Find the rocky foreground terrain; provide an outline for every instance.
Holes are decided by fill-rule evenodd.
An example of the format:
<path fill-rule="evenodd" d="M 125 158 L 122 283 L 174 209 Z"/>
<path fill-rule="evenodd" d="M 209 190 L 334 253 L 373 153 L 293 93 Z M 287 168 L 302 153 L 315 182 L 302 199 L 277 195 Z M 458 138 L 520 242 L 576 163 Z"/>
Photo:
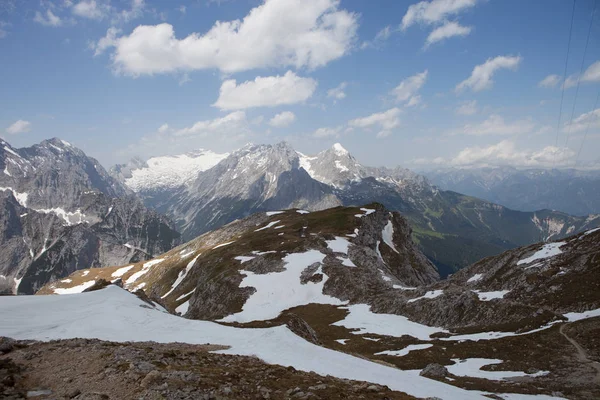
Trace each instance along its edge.
<path fill-rule="evenodd" d="M 117 399 L 187 399 L 191 400 L 210 399 L 378 399 L 401 400 L 414 398 L 403 393 L 394 392 L 383 386 L 364 382 L 345 380 L 299 371 L 293 368 L 267 364 L 256 358 L 209 353 L 225 347 L 213 345 L 161 344 L 153 342 L 129 343 L 116 343 L 97 340 L 76 339 L 46 342 L 15 341 L 0 337 L 0 398 L 8 400 L 18 400 L 27 398 L 92 400 Z"/>

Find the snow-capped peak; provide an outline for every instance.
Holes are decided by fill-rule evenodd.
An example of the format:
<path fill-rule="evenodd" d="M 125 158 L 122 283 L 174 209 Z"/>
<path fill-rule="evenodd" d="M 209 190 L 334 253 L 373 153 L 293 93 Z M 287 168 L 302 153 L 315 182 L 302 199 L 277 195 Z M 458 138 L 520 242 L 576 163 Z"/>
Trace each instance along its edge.
<path fill-rule="evenodd" d="M 332 147 L 331 149 L 337 154 L 340 155 L 346 155 L 350 153 L 339 143 L 335 143 Z"/>

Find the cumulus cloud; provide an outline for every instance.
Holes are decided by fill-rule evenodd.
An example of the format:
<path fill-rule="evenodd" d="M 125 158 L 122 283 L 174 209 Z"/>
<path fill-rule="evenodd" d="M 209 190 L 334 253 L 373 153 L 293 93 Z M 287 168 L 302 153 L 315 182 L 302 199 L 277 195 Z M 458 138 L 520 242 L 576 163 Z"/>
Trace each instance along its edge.
<path fill-rule="evenodd" d="M 535 167 L 545 167 L 554 165 L 555 162 L 560 165 L 571 159 L 575 154 L 573 150 L 552 146 L 548 146 L 538 151 L 524 150 L 519 150 L 516 146 L 514 142 L 506 140 L 487 147 L 480 147 L 476 146 L 463 149 L 456 157 L 451 160 L 452 165 L 466 166 L 473 165 L 505 165 Z"/>
<path fill-rule="evenodd" d="M 498 143 L 487 146 L 477 146 L 467 147 L 459 152 L 455 157 L 447 159 L 439 157 L 432 159 L 424 158 L 413 160 L 413 164 L 422 165 L 447 165 L 459 167 L 489 167 L 502 166 L 525 167 L 549 167 L 562 165 L 567 166 L 568 162 L 572 160 L 575 155 L 574 151 L 570 149 L 560 148 L 553 146 L 547 146 L 540 150 L 520 150 L 513 141 L 508 140 L 504 140 Z"/>
<path fill-rule="evenodd" d="M 298 76 L 290 70 L 284 76 L 257 77 L 252 81 L 248 81 L 238 84 L 235 79 L 226 80 L 222 83 L 218 100 L 212 105 L 223 110 L 229 110 L 244 109 L 254 107 L 272 107 L 282 105 L 289 105 L 303 102 L 312 96 L 317 86 L 317 81 L 311 78 L 303 78 Z"/>
<path fill-rule="evenodd" d="M 473 28 L 469 27 L 463 26 L 456 22 L 446 22 L 445 24 L 433 30 L 428 36 L 425 43 L 425 48 L 427 48 L 431 45 L 435 43 L 440 42 L 452 37 L 462 37 L 466 36 L 470 34 Z"/>
<path fill-rule="evenodd" d="M 37 10 L 35 14 L 34 21 L 44 26 L 57 27 L 62 26 L 63 22 L 60 17 L 56 16 L 52 11 L 48 9 L 44 14 L 38 11 Z"/>
<path fill-rule="evenodd" d="M 399 116 L 402 111 L 398 108 L 393 108 L 384 112 L 372 114 L 366 117 L 354 119 L 348 122 L 348 125 L 353 128 L 358 128 L 368 130 L 375 129 L 379 131 L 377 135 L 378 138 L 386 137 L 390 135 L 392 130 L 396 128 L 400 125 L 400 120 Z"/>
<path fill-rule="evenodd" d="M 600 82 L 600 60 L 594 63 L 587 68 L 584 72 L 580 79 L 579 79 L 581 83 L 593 83 Z M 576 86 L 580 74 L 576 74 L 570 76 L 565 80 L 564 87 L 569 88 Z"/>
<path fill-rule="evenodd" d="M 501 135 L 516 135 L 532 133 L 537 125 L 530 119 L 519 120 L 512 122 L 505 122 L 504 118 L 496 114 L 492 114 L 485 120 L 479 123 L 471 124 L 465 124 L 462 128 L 451 130 L 448 135 L 465 135 L 478 136 Z"/>
<path fill-rule="evenodd" d="M 169 155 L 182 153 L 194 148 L 201 148 L 209 142 L 213 151 L 228 151 L 234 146 L 243 145 L 253 133 L 244 111 L 235 111 L 224 116 L 212 119 L 200 120 L 190 126 L 177 128 L 165 123 L 154 132 L 146 135 L 136 142 L 126 147 L 118 152 L 120 157 L 131 157 L 137 155 L 146 157 L 160 155 Z"/>
<path fill-rule="evenodd" d="M 516 70 L 523 59 L 519 56 L 496 56 L 498 57 L 488 59 L 485 63 L 475 66 L 470 77 L 457 85 L 456 88 L 456 92 L 461 92 L 467 89 L 470 89 L 475 92 L 491 88 L 494 82 L 492 78 L 497 71 L 501 69 L 505 69 Z"/>
<path fill-rule="evenodd" d="M 193 33 L 182 39 L 176 38 L 173 26 L 166 23 L 155 25 L 140 25 L 131 34 L 120 37 L 114 41 L 113 66 L 117 72 L 133 75 L 164 73 L 209 69 L 215 68 L 227 73 L 273 67 L 318 68 L 347 54 L 355 43 L 359 17 L 355 14 L 339 8 L 339 0 L 322 0 L 311 2 L 300 0 L 266 0 L 263 4 L 251 10 L 243 20 L 217 22 L 206 34 Z"/>
<path fill-rule="evenodd" d="M 478 112 L 477 104 L 477 100 L 472 100 L 474 101 L 465 102 L 463 103 L 455 109 L 455 113 L 459 115 L 472 115 Z"/>
<path fill-rule="evenodd" d="M 108 12 L 108 7 L 105 5 L 96 3 L 96 0 L 83 0 L 73 5 L 72 9 L 72 13 L 77 16 L 89 19 L 99 20 L 104 18 Z"/>
<path fill-rule="evenodd" d="M 380 30 L 376 35 L 373 40 L 368 40 L 363 42 L 360 47 L 362 49 L 371 48 L 369 47 L 375 48 L 379 47 L 382 43 L 386 41 L 396 30 L 396 29 L 389 25 Z"/>
<path fill-rule="evenodd" d="M 338 126 L 336 127 L 323 127 L 318 129 L 311 135 L 317 138 L 324 138 L 339 137 L 343 130 L 343 126 Z"/>
<path fill-rule="evenodd" d="M 570 123 L 566 123 L 563 128 L 563 132 L 572 132 L 574 133 L 584 131 L 588 129 L 588 126 L 593 129 L 600 129 L 600 108 L 595 109 L 595 110 L 582 114 L 576 118 Z"/>
<path fill-rule="evenodd" d="M 402 19 L 401 25 L 401 29 L 405 30 L 409 27 L 415 24 L 433 25 L 445 21 L 449 16 L 456 15 L 461 12 L 476 5 L 477 0 L 433 0 L 429 1 L 424 1 L 411 5 Z"/>
<path fill-rule="evenodd" d="M 271 126 L 279 128 L 286 127 L 292 124 L 296 119 L 296 117 L 294 113 L 289 111 L 285 111 L 275 115 L 274 117 L 270 119 L 269 124 Z"/>
<path fill-rule="evenodd" d="M 559 76 L 555 74 L 551 74 L 551 75 L 546 76 L 543 80 L 538 83 L 538 87 L 543 88 L 553 88 L 557 86 L 561 80 L 560 76 Z"/>
<path fill-rule="evenodd" d="M 425 83 L 427 79 L 428 71 L 426 70 L 421 73 L 411 76 L 405 79 L 396 87 L 390 92 L 395 98 L 397 102 L 402 103 L 406 103 L 407 106 L 412 106 L 417 105 L 420 101 L 420 97 L 418 94 L 418 92 Z"/>
<path fill-rule="evenodd" d="M 9 134 L 17 134 L 29 132 L 31 129 L 31 125 L 32 125 L 29 121 L 23 120 L 19 120 L 10 125 L 5 131 Z"/>
<path fill-rule="evenodd" d="M 118 33 L 120 35 L 121 30 L 115 27 L 110 27 L 107 31 L 106 35 L 102 38 L 96 43 L 93 43 L 91 47 L 95 50 L 95 56 L 102 54 L 106 49 L 111 47 L 115 45 Z"/>
<path fill-rule="evenodd" d="M 346 96 L 345 89 L 348 85 L 346 81 L 341 83 L 336 87 L 328 90 L 327 93 L 327 97 L 329 98 L 333 98 L 339 100 L 344 99 Z"/>

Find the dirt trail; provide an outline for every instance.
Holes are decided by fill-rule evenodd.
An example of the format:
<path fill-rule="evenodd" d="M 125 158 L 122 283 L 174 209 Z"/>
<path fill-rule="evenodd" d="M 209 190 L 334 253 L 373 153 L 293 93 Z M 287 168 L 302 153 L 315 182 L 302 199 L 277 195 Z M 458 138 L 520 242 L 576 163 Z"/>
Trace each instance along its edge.
<path fill-rule="evenodd" d="M 581 363 L 590 364 L 590 366 L 596 370 L 596 375 L 593 381 L 597 384 L 600 384 L 600 363 L 592 360 L 588 358 L 587 353 L 583 347 L 574 339 L 568 336 L 564 331 L 564 328 L 570 323 L 565 323 L 567 324 L 562 324 L 559 330 L 560 334 L 564 336 L 576 349 L 576 357 Z"/>

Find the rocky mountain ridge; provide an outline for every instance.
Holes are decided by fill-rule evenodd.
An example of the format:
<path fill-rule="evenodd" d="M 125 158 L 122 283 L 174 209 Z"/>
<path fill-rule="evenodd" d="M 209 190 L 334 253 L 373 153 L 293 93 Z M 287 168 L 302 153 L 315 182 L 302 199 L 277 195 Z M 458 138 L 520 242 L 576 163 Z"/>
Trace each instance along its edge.
<path fill-rule="evenodd" d="M 27 293 L 32 294 L 49 281 L 63 277 L 78 269 L 103 266 L 142 260 L 170 249 L 179 243 L 180 235 L 173 229 L 170 221 L 156 212 L 147 209 L 131 190 L 109 175 L 98 162 L 67 142 L 54 138 L 28 148 L 16 149 L 2 139 L 0 146 L 0 165 L 3 171 L 0 175 L 0 227 L 0 292 Z"/>

